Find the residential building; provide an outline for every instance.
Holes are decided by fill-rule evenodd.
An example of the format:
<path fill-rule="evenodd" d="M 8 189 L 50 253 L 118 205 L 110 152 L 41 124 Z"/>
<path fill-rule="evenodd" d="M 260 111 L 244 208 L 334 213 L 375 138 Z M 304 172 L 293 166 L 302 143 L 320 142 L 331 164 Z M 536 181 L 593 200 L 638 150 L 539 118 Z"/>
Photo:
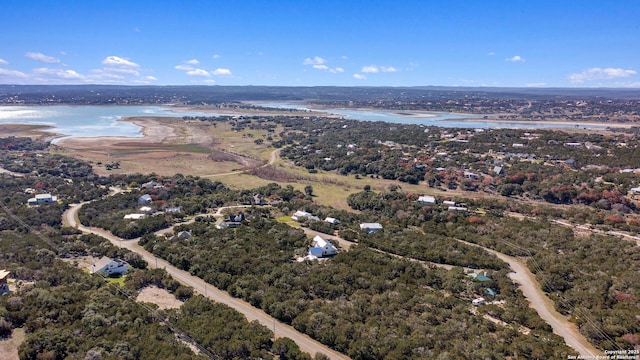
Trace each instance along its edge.
<path fill-rule="evenodd" d="M 313 245 L 310 250 L 308 254 L 320 257 L 324 257 L 331 256 L 337 254 L 338 250 L 333 244 L 319 236 L 315 236 L 313 240 Z"/>
<path fill-rule="evenodd" d="M 326 217 L 323 221 L 331 224 L 336 225 L 339 223 L 339 220 L 335 218 L 331 217 Z"/>
<path fill-rule="evenodd" d="M 311 214 L 305 211 L 297 210 L 291 217 L 292 219 L 296 221 L 313 220 L 317 221 L 321 220 L 318 217 Z"/>
<path fill-rule="evenodd" d="M 39 205 L 44 203 L 48 203 L 57 201 L 57 196 L 53 196 L 49 193 L 47 194 L 38 194 L 33 198 L 28 199 L 27 203 L 32 206 L 35 205 Z"/>
<path fill-rule="evenodd" d="M 382 229 L 383 228 L 381 224 L 377 223 L 361 223 L 360 225 L 360 229 L 362 230 L 366 230 L 368 234 L 369 233 L 376 233 Z"/>
<path fill-rule="evenodd" d="M 104 256 L 101 259 L 93 263 L 91 267 L 91 273 L 102 273 L 109 276 L 119 274 L 123 274 L 128 270 L 129 264 L 123 260 L 119 259 L 112 259 L 108 257 Z"/>
<path fill-rule="evenodd" d="M 425 195 L 418 197 L 418 203 L 422 205 L 431 205 L 436 204 L 436 200 L 434 196 Z"/>
<path fill-rule="evenodd" d="M 148 194 L 144 194 L 138 198 L 138 204 L 144 205 L 145 204 L 150 204 L 152 201 L 152 199 L 150 195 Z"/>

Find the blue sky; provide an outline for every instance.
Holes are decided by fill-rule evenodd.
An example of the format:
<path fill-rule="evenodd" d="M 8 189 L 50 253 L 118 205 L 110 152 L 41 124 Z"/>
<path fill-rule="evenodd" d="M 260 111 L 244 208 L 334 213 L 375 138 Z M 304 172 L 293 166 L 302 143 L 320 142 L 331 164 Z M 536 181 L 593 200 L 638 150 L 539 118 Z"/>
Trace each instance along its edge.
<path fill-rule="evenodd" d="M 512 1 L 344 0 L 306 1 L 278 0 L 258 1 L 105 1 L 1 0 L 0 8 L 0 84 L 136 84 L 175 85 L 205 84 L 220 85 L 355 86 L 449 86 L 640 87 L 640 0 L 599 1 L 595 0 Z"/>

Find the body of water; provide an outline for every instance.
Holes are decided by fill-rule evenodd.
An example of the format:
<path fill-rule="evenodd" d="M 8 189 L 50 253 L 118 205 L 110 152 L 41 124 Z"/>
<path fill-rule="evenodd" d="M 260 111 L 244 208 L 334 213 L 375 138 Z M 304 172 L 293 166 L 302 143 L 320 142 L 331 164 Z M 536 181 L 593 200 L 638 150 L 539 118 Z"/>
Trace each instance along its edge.
<path fill-rule="evenodd" d="M 7 124 L 11 123 L 48 125 L 54 127 L 48 131 L 63 134 L 69 137 L 90 137 L 111 136 L 142 137 L 141 128 L 133 123 L 117 120 L 123 117 L 150 116 L 172 117 L 193 116 L 219 116 L 225 114 L 221 113 L 178 111 L 169 107 L 157 106 L 74 106 L 56 105 L 54 106 L 0 106 L 0 124 Z M 430 126 L 465 128 L 563 128 L 577 127 L 575 125 L 559 124 L 519 123 L 496 121 L 498 120 L 476 121 L 484 115 L 460 114 L 411 111 L 339 109 L 315 110 L 314 111 L 340 115 L 347 119 L 370 121 L 381 121 L 402 124 L 416 124 Z M 305 110 L 310 110 L 302 104 L 288 103 L 260 103 L 259 106 Z M 607 126 L 586 125 L 580 124 L 581 128 L 603 129 Z M 414 116 L 407 116 L 401 114 L 409 114 Z"/>
<path fill-rule="evenodd" d="M 489 118 L 485 120 L 483 115 L 416 111 L 394 110 L 367 110 L 345 109 L 312 109 L 313 111 L 340 115 L 346 119 L 366 121 L 379 121 L 402 124 L 415 124 L 427 126 L 433 126 L 459 128 L 479 128 L 483 129 L 494 128 L 519 128 L 523 129 L 538 128 L 575 128 L 576 125 L 563 124 L 559 123 L 544 123 L 526 122 L 528 123 L 503 121 Z M 283 103 L 275 102 L 273 103 L 256 103 L 256 105 L 284 109 L 311 110 L 301 103 Z M 603 126 L 588 124 L 580 124 L 579 128 L 604 129 L 607 127 Z"/>
<path fill-rule="evenodd" d="M 56 105 L 54 106 L 0 106 L 0 124 L 18 123 L 24 124 L 48 125 L 54 127 L 48 131 L 66 135 L 68 137 L 90 137 L 111 136 L 142 137 L 141 127 L 126 121 L 117 121 L 123 117 L 148 116 L 176 117 L 189 116 L 217 116 L 217 114 L 198 112 L 174 112 L 170 107 L 154 106 L 74 106 Z"/>

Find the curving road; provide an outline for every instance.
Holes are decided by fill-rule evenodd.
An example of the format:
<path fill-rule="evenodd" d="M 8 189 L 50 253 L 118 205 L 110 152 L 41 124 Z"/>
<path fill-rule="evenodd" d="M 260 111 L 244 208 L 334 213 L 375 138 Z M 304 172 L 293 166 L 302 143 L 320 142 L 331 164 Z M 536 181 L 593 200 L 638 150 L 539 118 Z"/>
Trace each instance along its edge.
<path fill-rule="evenodd" d="M 195 291 L 214 301 L 225 304 L 244 314 L 249 321 L 257 320 L 261 324 L 273 330 L 276 337 L 287 337 L 293 340 L 301 350 L 310 354 L 323 353 L 333 359 L 349 359 L 347 355 L 342 354 L 299 332 L 289 325 L 280 322 L 259 309 L 240 299 L 234 298 L 227 293 L 207 283 L 203 280 L 185 271 L 179 269 L 162 259 L 155 256 L 142 247 L 134 240 L 124 240 L 103 229 L 86 227 L 80 224 L 77 217 L 77 213 L 81 206 L 88 202 L 72 205 L 63 215 L 63 221 L 70 226 L 76 228 L 82 232 L 94 234 L 103 237 L 116 246 L 126 248 L 141 255 L 146 262 L 153 268 L 157 267 L 165 269 L 169 274 L 182 284 L 192 287 Z"/>
<path fill-rule="evenodd" d="M 552 301 L 548 298 L 531 272 L 521 261 L 513 257 L 485 247 L 458 239 L 455 240 L 465 244 L 481 248 L 486 251 L 495 255 L 500 259 L 508 263 L 512 271 L 509 275 L 513 282 L 519 285 L 524 295 L 542 319 L 546 321 L 553 329 L 554 333 L 564 338 L 566 343 L 584 357 L 593 358 L 598 355 L 604 355 L 601 351 L 597 349 L 591 344 L 587 340 L 578 330 L 575 324 L 570 323 L 566 317 L 556 311 Z"/>

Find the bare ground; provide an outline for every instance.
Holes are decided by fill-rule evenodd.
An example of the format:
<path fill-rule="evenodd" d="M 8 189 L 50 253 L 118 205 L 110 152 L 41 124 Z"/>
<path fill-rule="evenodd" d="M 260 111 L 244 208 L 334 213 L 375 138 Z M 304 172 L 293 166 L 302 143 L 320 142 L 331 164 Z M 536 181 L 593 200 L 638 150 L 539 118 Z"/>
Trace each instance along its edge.
<path fill-rule="evenodd" d="M 178 308 L 184 303 L 177 299 L 170 293 L 165 289 L 161 289 L 156 286 L 150 286 L 146 287 L 140 291 L 136 301 L 141 302 L 146 302 L 156 304 L 161 310 L 168 309 L 173 309 Z"/>
<path fill-rule="evenodd" d="M 11 337 L 4 339 L 0 339 L 0 360 L 15 360 L 19 359 L 18 353 L 18 349 L 20 345 L 25 339 L 25 332 L 24 328 L 17 328 L 12 331 Z"/>

